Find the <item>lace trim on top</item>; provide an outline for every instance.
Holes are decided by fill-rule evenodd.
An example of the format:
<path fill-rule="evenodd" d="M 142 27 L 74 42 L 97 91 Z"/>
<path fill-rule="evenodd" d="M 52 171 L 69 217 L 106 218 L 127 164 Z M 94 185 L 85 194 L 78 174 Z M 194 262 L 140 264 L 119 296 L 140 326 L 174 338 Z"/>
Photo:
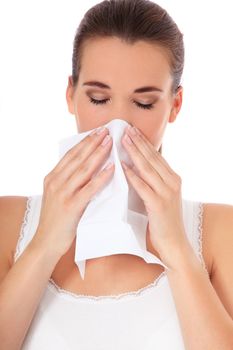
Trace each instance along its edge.
<path fill-rule="evenodd" d="M 130 292 L 127 292 L 115 295 L 98 296 L 79 294 L 77 294 L 59 287 L 56 283 L 51 277 L 49 280 L 49 284 L 54 291 L 64 296 L 70 297 L 75 299 L 91 301 L 95 302 L 96 301 L 114 300 L 116 301 L 120 299 L 124 299 L 128 298 L 131 299 L 143 295 L 147 292 L 152 290 L 157 287 L 162 278 L 166 276 L 166 271 L 164 270 L 152 283 L 138 290 Z M 208 276 L 209 275 L 202 253 L 202 244 L 203 226 L 202 228 L 203 220 L 203 203 L 199 201 L 198 208 L 198 217 L 197 215 L 198 224 L 197 228 L 198 232 L 198 255 L 204 269 Z"/>
<path fill-rule="evenodd" d="M 202 265 L 204 269 L 208 276 L 209 276 L 209 273 L 204 260 L 203 257 L 202 247 L 203 239 L 203 220 L 204 204 L 201 202 L 199 202 L 198 207 L 198 255 Z"/>
<path fill-rule="evenodd" d="M 23 237 L 24 237 L 25 227 L 27 225 L 28 221 L 28 216 L 31 209 L 31 206 L 32 198 L 30 195 L 27 199 L 26 205 L 26 209 L 24 215 L 23 221 L 22 223 L 20 232 L 19 237 L 16 248 L 14 256 L 14 262 L 17 259 L 21 251 L 21 245 Z"/>
<path fill-rule="evenodd" d="M 49 283 L 53 290 L 58 293 L 64 296 L 70 297 L 76 299 L 94 302 L 103 301 L 117 301 L 120 299 L 131 299 L 134 297 L 139 297 L 143 295 L 147 292 L 152 290 L 156 287 L 157 287 L 162 278 L 166 276 L 166 271 L 163 271 L 153 282 L 146 286 L 139 289 L 139 290 L 128 292 L 126 292 L 114 295 L 106 295 L 96 296 L 85 294 L 77 294 L 67 290 L 63 289 L 57 285 L 55 281 L 51 278 L 49 279 Z"/>
<path fill-rule="evenodd" d="M 52 289 L 61 295 L 69 297 L 73 299 L 85 300 L 90 301 L 115 300 L 124 299 L 128 298 L 132 299 L 132 297 L 138 297 L 153 289 L 158 286 L 159 282 L 167 275 L 165 269 L 152 283 L 135 291 L 122 293 L 115 295 L 107 295 L 95 296 L 91 295 L 77 294 L 59 287 L 51 277 L 48 281 L 48 287 L 50 286 Z M 203 220 L 203 203 L 199 201 L 198 208 L 198 255 L 204 269 L 209 276 L 202 253 L 202 242 L 203 226 L 202 228 Z M 21 246 L 22 240 L 24 236 L 25 230 L 28 220 L 29 213 L 31 209 L 32 197 L 28 196 L 26 208 L 17 244 L 14 256 L 15 261 L 19 255 L 21 251 Z"/>
<path fill-rule="evenodd" d="M 77 299 L 83 299 L 93 301 L 108 300 L 118 300 L 124 298 L 135 296 L 139 296 L 152 289 L 157 286 L 161 278 L 167 274 L 164 270 L 153 282 L 146 286 L 138 290 L 130 292 L 127 292 L 115 295 L 97 296 L 77 294 L 59 287 L 51 277 L 48 281 L 48 286 L 52 286 L 53 290 L 62 295 Z M 26 203 L 26 208 L 18 240 L 14 256 L 14 260 L 15 262 L 21 252 L 21 248 L 22 241 L 25 235 L 25 229 L 28 222 L 29 213 L 31 209 L 32 205 L 32 196 L 29 196 Z"/>

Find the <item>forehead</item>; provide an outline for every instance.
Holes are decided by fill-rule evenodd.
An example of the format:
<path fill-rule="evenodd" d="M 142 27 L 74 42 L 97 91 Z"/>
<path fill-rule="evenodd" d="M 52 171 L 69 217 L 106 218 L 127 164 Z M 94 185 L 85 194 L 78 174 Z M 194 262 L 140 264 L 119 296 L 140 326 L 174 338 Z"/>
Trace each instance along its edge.
<path fill-rule="evenodd" d="M 81 62 L 80 81 L 87 79 L 99 79 L 109 83 L 119 81 L 133 81 L 136 85 L 140 86 L 144 83 L 156 83 L 165 89 L 169 87 L 172 80 L 170 72 L 169 57 L 167 51 L 162 47 L 156 44 L 151 44 L 144 41 L 138 41 L 133 44 L 126 43 L 118 38 L 114 37 L 109 38 L 100 38 L 86 41 L 83 47 Z"/>

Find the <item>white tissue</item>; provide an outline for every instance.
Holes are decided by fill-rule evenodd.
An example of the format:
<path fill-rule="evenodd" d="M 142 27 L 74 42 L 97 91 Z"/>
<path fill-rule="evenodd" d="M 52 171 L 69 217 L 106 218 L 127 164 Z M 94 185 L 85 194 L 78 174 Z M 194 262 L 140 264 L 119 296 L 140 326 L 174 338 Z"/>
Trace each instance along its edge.
<path fill-rule="evenodd" d="M 130 157 L 121 142 L 121 138 L 128 123 L 120 119 L 114 119 L 102 126 L 107 127 L 113 140 L 112 148 L 109 157 L 103 164 L 99 171 L 100 171 L 112 160 L 115 165 L 114 173 L 111 178 L 106 184 L 92 199 L 87 206 L 78 224 L 75 252 L 75 262 L 79 269 L 82 278 L 84 280 L 86 259 L 89 259 L 116 254 L 131 254 L 136 255 L 142 258 L 148 263 L 156 263 L 168 268 L 160 259 L 146 249 L 146 232 L 148 219 L 144 204 L 142 200 L 132 186 L 128 183 L 120 162 L 122 160 L 131 167 L 134 165 Z M 76 134 L 70 137 L 63 138 L 59 142 L 59 159 L 61 159 L 68 150 L 94 130 L 94 129 Z M 136 166 L 132 169 L 137 173 Z M 95 176 L 99 173 L 98 171 Z"/>

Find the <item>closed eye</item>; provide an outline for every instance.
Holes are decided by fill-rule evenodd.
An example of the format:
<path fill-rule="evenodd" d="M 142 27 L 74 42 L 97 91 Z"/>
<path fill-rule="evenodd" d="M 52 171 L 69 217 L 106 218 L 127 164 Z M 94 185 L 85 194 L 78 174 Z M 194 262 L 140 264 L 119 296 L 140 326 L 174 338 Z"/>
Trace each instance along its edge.
<path fill-rule="evenodd" d="M 147 109 L 149 110 L 155 107 L 154 106 L 153 104 L 142 104 L 138 102 L 134 101 L 132 102 L 134 103 L 140 108 Z M 101 104 L 105 104 L 109 99 L 99 100 L 94 99 L 91 97 L 89 97 L 89 101 L 92 103 L 97 105 Z"/>

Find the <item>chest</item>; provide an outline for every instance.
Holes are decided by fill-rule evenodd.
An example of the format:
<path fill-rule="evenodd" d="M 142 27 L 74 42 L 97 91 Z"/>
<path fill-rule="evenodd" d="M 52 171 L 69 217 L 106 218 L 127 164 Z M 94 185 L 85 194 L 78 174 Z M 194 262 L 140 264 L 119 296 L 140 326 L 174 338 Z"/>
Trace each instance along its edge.
<path fill-rule="evenodd" d="M 148 264 L 140 257 L 128 254 L 119 254 L 87 260 L 85 276 L 83 281 L 81 277 L 77 266 L 74 261 L 75 251 L 75 239 L 72 245 L 66 254 L 64 254 L 57 264 L 53 272 L 51 277 L 56 284 L 61 288 L 72 292 L 76 294 L 86 294 L 94 296 L 104 295 L 119 294 L 127 292 L 135 291 L 148 285 L 158 279 L 164 270 L 163 266 L 156 264 Z M 204 219 L 202 227 L 202 233 L 199 240 L 199 249 L 202 253 L 202 256 L 210 276 L 211 276 L 212 259 L 210 245 L 211 243 L 208 220 Z M 150 239 L 147 238 L 147 250 L 153 254 L 160 258 L 159 254 L 152 245 Z"/>
<path fill-rule="evenodd" d="M 61 288 L 72 292 L 76 294 L 86 294 L 94 296 L 104 295 L 119 294 L 138 290 L 154 282 L 164 270 L 163 266 L 156 264 L 148 264 L 141 258 L 137 256 L 126 254 L 119 254 L 87 260 L 86 263 L 85 278 L 82 280 L 77 266 L 74 261 L 75 245 L 75 241 L 69 250 L 62 257 L 57 264 L 51 276 L 52 280 Z"/>

